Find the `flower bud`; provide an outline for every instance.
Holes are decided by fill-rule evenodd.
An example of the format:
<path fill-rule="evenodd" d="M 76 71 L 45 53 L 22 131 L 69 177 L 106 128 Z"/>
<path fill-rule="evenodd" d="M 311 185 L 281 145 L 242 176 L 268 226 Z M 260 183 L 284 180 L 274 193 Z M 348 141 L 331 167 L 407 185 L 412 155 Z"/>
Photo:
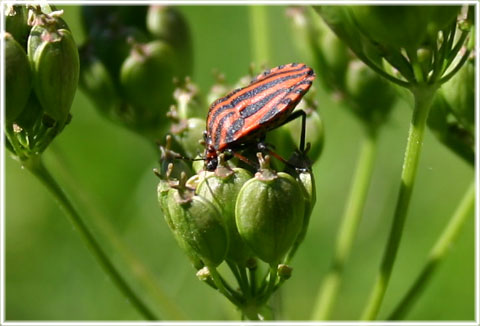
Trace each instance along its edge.
<path fill-rule="evenodd" d="M 10 33 L 14 39 L 18 42 L 23 49 L 25 49 L 27 45 L 28 34 L 29 34 L 31 27 L 28 23 L 28 11 L 27 6 L 23 5 L 7 5 L 6 11 L 5 24 L 5 28 L 6 32 Z"/>
<path fill-rule="evenodd" d="M 207 176 L 199 185 L 196 191 L 198 195 L 202 196 L 214 204 L 221 214 L 225 223 L 230 241 L 226 259 L 233 261 L 239 264 L 244 265 L 249 257 L 250 251 L 241 238 L 236 227 L 235 216 L 235 205 L 238 194 L 243 184 L 253 177 L 247 170 L 239 168 L 230 169 L 224 165 L 219 165 L 214 174 Z"/>
<path fill-rule="evenodd" d="M 176 53 L 179 57 L 179 60 L 182 64 L 180 68 L 181 75 L 188 75 L 192 73 L 193 66 L 192 43 L 189 27 L 186 21 L 177 8 L 170 6 L 152 5 L 148 7 L 147 19 L 147 29 L 156 37 L 167 42 L 174 48 Z"/>
<path fill-rule="evenodd" d="M 5 115 L 7 122 L 13 122 L 24 109 L 31 91 L 31 79 L 32 79 L 29 62 L 26 53 L 18 42 L 8 33 L 4 33 L 5 55 L 5 90 L 6 94 L 5 99 Z"/>
<path fill-rule="evenodd" d="M 358 117 L 371 126 L 376 126 L 380 125 L 387 119 L 390 112 L 396 99 L 396 94 L 394 89 L 391 84 L 368 67 L 360 60 L 352 60 L 349 65 L 346 78 L 346 96 L 349 107 Z"/>
<path fill-rule="evenodd" d="M 285 264 L 279 264 L 277 270 L 277 275 L 279 276 L 280 280 L 286 280 L 290 278 L 293 268 Z"/>
<path fill-rule="evenodd" d="M 224 260 L 228 247 L 228 237 L 225 225 L 219 212 L 216 207 L 202 196 L 195 195 L 193 191 L 180 184 L 177 189 L 171 189 L 168 193 L 166 204 L 172 224 L 182 238 L 192 247 L 195 252 L 207 266 L 217 266 Z"/>
<path fill-rule="evenodd" d="M 303 221 L 305 207 L 303 193 L 297 181 L 291 176 L 282 172 L 276 173 L 268 168 L 268 156 L 264 159 L 260 156 L 261 169 L 256 173 L 255 177 L 246 182 L 241 189 L 237 198 L 235 212 L 237 228 L 240 235 L 254 253 L 261 259 L 271 265 L 278 264 L 293 244 L 301 229 Z"/>
<path fill-rule="evenodd" d="M 168 205 L 168 194 L 171 189 L 170 184 L 164 180 L 160 180 L 157 189 L 158 200 L 163 213 L 163 215 L 179 246 L 185 253 L 192 263 L 195 269 L 200 270 L 203 266 L 202 262 L 193 249 L 185 240 L 178 231 L 169 214 Z"/>
<path fill-rule="evenodd" d="M 174 53 L 169 45 L 162 41 L 153 41 L 145 44 L 138 44 L 134 45 L 130 54 L 121 66 L 120 79 L 121 87 L 125 98 L 132 107 L 132 124 L 137 128 L 141 128 L 151 130 L 158 130 L 167 123 L 165 115 L 173 101 L 172 96 L 174 88 L 173 79 L 177 70 L 178 64 Z M 154 87 L 155 91 L 151 88 Z"/>
<path fill-rule="evenodd" d="M 68 30 L 64 29 L 54 29 L 54 24 L 56 24 L 60 18 L 56 18 L 54 23 L 47 22 L 45 25 L 36 25 L 32 27 L 28 41 L 28 49 L 27 54 L 30 61 L 33 73 L 33 87 L 40 103 L 47 114 L 62 125 L 66 122 L 76 90 L 79 76 L 79 62 L 78 51 L 72 36 Z"/>

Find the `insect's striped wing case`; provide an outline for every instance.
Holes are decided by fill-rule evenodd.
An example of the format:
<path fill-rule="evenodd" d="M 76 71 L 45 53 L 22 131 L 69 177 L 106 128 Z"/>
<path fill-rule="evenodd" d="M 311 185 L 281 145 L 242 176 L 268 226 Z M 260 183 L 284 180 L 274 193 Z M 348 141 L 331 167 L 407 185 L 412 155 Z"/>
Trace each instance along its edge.
<path fill-rule="evenodd" d="M 291 63 L 268 70 L 258 76 L 247 86 L 233 91 L 224 97 L 217 100 L 210 107 L 207 119 L 206 146 L 211 150 L 222 151 L 236 144 L 241 144 L 261 136 L 266 132 L 279 126 L 285 121 L 311 85 L 315 76 L 313 70 L 304 64 Z"/>

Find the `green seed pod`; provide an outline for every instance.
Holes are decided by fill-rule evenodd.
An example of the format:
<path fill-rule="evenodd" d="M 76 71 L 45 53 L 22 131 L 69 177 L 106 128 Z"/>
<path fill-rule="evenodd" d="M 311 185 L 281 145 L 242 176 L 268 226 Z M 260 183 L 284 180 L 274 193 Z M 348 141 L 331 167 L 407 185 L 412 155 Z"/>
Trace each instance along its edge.
<path fill-rule="evenodd" d="M 349 108 L 363 121 L 372 126 L 378 126 L 386 121 L 396 99 L 396 94 L 394 89 L 389 82 L 385 80 L 359 60 L 352 60 L 349 65 L 346 78 L 346 97 Z"/>
<path fill-rule="evenodd" d="M 105 66 L 97 57 L 89 55 L 81 55 L 81 66 L 79 84 L 83 91 L 92 102 L 97 110 L 109 118 L 116 120 L 118 120 L 118 115 L 121 105 L 121 101 L 116 89 L 113 79 Z M 81 50 L 84 53 L 89 50 L 85 48 Z"/>
<path fill-rule="evenodd" d="M 134 45 L 129 56 L 124 62 L 121 68 L 120 78 L 121 86 L 125 98 L 132 107 L 132 111 L 135 128 L 146 129 L 154 129 L 158 130 L 167 123 L 165 116 L 170 106 L 174 102 L 172 96 L 174 89 L 173 79 L 178 66 L 178 62 L 173 51 L 169 45 L 162 41 L 153 41 L 145 44 L 138 44 Z"/>
<path fill-rule="evenodd" d="M 27 98 L 27 102 L 24 109 L 20 114 L 15 120 L 15 123 L 29 134 L 33 135 L 37 132 L 36 128 L 44 115 L 44 112 L 35 94 L 36 93 L 31 92 L 29 97 Z"/>
<path fill-rule="evenodd" d="M 185 253 L 192 263 L 195 269 L 199 270 L 204 266 L 201 260 L 197 255 L 193 249 L 184 239 L 179 233 L 169 214 L 168 205 L 168 193 L 172 190 L 169 183 L 164 180 L 160 180 L 157 189 L 158 201 L 162 210 L 164 218 L 173 234 L 179 246 Z"/>
<path fill-rule="evenodd" d="M 197 86 L 187 77 L 185 80 L 185 84 L 175 89 L 173 96 L 177 104 L 177 114 L 179 119 L 187 119 L 195 117 L 203 119 L 207 113 L 205 109 L 206 107 L 204 100 L 199 91 Z"/>
<path fill-rule="evenodd" d="M 29 62 L 26 53 L 17 41 L 8 33 L 4 33 L 5 55 L 5 90 L 6 94 L 5 99 L 5 116 L 7 121 L 10 122 L 14 121 L 24 109 L 31 91 L 31 87 L 32 79 Z"/>
<path fill-rule="evenodd" d="M 325 87 L 336 90 L 344 90 L 345 76 L 348 64 L 351 58 L 348 48 L 343 41 L 342 41 L 329 29 L 326 27 L 319 42 L 319 52 L 320 50 L 319 58 L 322 62 L 323 70 L 319 75 L 324 83 Z"/>
<path fill-rule="evenodd" d="M 245 183 L 238 194 L 235 211 L 237 228 L 240 235 L 254 253 L 261 259 L 271 265 L 275 265 L 279 263 L 293 244 L 301 229 L 303 221 L 305 208 L 303 192 L 298 183 L 292 176 L 282 172 L 276 173 L 268 168 L 269 159 L 261 160 L 261 170 L 251 179 Z"/>
<path fill-rule="evenodd" d="M 5 24 L 5 28 L 6 32 L 10 33 L 16 41 L 20 44 L 23 49 L 25 49 L 27 45 L 28 35 L 30 31 L 31 27 L 28 23 L 28 8 L 24 5 L 7 5 L 6 11 Z"/>
<path fill-rule="evenodd" d="M 180 120 L 179 123 L 172 125 L 170 130 L 176 141 L 182 148 L 184 154 L 188 157 L 195 157 L 199 154 L 203 152 L 204 146 L 200 143 L 203 139 L 203 135 L 205 128 L 205 120 L 197 118 L 191 118 L 186 120 Z"/>
<path fill-rule="evenodd" d="M 219 212 L 215 206 L 203 197 L 196 195 L 190 190 L 180 185 L 178 189 L 173 189 L 169 191 L 166 203 L 169 215 L 172 223 L 178 231 L 179 235 L 184 239 L 207 266 L 217 266 L 224 260 L 228 247 L 228 237 L 225 225 Z"/>
<path fill-rule="evenodd" d="M 448 104 L 452 112 L 458 120 L 471 134 L 475 134 L 475 61 L 472 56 L 464 65 L 449 81 L 442 86 L 442 90 L 445 100 Z"/>
<path fill-rule="evenodd" d="M 157 5 L 149 6 L 146 20 L 147 28 L 151 34 L 160 39 L 167 41 L 174 48 L 176 53 L 179 57 L 182 63 L 180 71 L 182 75 L 188 75 L 192 73 L 193 65 L 193 57 L 191 33 L 188 25 L 182 14 L 174 7 Z"/>
<path fill-rule="evenodd" d="M 108 26 L 101 26 L 97 29 L 91 30 L 93 34 L 89 40 L 95 56 L 96 56 L 102 61 L 112 77 L 117 87 L 119 87 L 120 71 L 122 65 L 131 52 L 133 44 L 149 42 L 149 38 L 144 31 L 138 28 L 130 26 L 116 25 Z"/>
<path fill-rule="evenodd" d="M 243 184 L 253 177 L 247 170 L 239 168 L 230 169 L 224 165 L 220 165 L 215 171 L 215 173 L 208 176 L 197 186 L 196 193 L 202 196 L 214 204 L 220 212 L 226 225 L 229 238 L 229 248 L 225 259 L 244 265 L 251 254 L 248 248 L 243 241 L 240 236 L 237 229 L 235 219 L 235 205 L 238 194 Z"/>
<path fill-rule="evenodd" d="M 51 26 L 36 25 L 32 29 L 29 37 L 27 54 L 29 58 L 33 74 L 33 87 L 39 101 L 46 113 L 61 124 L 66 122 L 75 93 L 79 77 L 79 60 L 78 51 L 72 36 L 70 32 L 65 29 L 51 30 Z"/>
<path fill-rule="evenodd" d="M 316 188 L 315 183 L 314 176 L 311 170 L 310 170 L 299 172 L 295 171 L 291 172 L 296 175 L 296 179 L 301 187 L 304 199 L 305 207 L 302 228 L 292 247 L 288 254 L 286 261 L 288 262 L 292 259 L 298 248 L 305 238 L 308 229 L 311 213 L 312 215 L 313 208 L 316 202 Z"/>

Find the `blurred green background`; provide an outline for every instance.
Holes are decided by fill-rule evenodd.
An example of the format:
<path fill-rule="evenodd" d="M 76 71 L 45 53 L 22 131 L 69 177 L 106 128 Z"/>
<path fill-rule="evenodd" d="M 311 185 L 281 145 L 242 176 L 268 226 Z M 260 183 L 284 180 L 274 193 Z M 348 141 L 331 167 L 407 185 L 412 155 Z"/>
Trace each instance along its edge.
<path fill-rule="evenodd" d="M 162 216 L 156 200 L 157 179 L 152 172 L 158 156 L 156 150 L 142 138 L 106 120 L 95 111 L 80 90 L 76 95 L 72 110 L 73 120 L 45 153 L 46 162 L 73 198 L 80 194 L 85 201 L 98 208 L 98 218 L 107 219 L 133 253 L 149 268 L 170 300 L 177 304 L 188 320 L 239 319 L 239 314 L 224 298 L 196 279 L 194 270 L 175 242 Z M 100 268 L 66 217 L 43 186 L 15 161 L 6 157 L 6 258 L 6 320 L 134 320 L 142 318 Z M 362 134 L 360 126 L 353 116 L 320 90 L 318 99 L 326 130 L 325 148 L 321 158 L 314 167 L 317 184 L 317 202 L 306 239 L 293 262 L 293 276 L 282 288 L 281 297 L 274 300 L 276 305 L 282 305 L 279 319 L 304 320 L 309 318 L 322 277 L 329 267 L 336 233 L 347 197 Z M 431 133 L 427 132 L 412 202 L 394 272 L 380 314 L 381 319 L 386 317 L 416 277 L 432 245 L 450 217 L 474 176 L 473 169 L 439 143 Z M 364 215 L 351 257 L 345 271 L 345 281 L 332 318 L 343 320 L 353 320 L 359 317 L 373 283 L 380 261 L 394 209 L 411 109 L 402 100 L 395 109 L 389 122 L 381 132 L 378 156 Z M 193 33 L 195 66 L 193 79 L 205 93 L 214 81 L 212 70 L 217 69 L 225 73 L 230 84 L 247 73 L 252 58 L 250 45 L 248 8 L 235 6 L 191 6 L 180 8 L 188 20 Z M 474 222 L 473 214 L 428 287 L 407 318 L 411 320 L 474 320 Z M 306 61 L 294 49 L 284 6 L 269 6 L 268 11 L 268 28 L 271 59 L 269 66 Z M 79 7 L 64 6 L 65 18 L 80 45 L 84 38 L 80 22 Z M 109 254 L 115 259 L 119 254 L 110 250 Z M 86 205 L 76 203 L 83 210 Z"/>

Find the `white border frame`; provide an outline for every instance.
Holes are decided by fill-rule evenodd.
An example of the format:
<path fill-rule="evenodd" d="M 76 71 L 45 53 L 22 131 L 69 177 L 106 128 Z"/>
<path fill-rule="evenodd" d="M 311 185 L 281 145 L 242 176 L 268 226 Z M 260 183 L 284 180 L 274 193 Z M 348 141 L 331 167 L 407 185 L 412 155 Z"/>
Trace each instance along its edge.
<path fill-rule="evenodd" d="M 410 5 L 421 4 L 431 5 L 436 4 L 467 4 L 475 6 L 476 22 L 475 42 L 476 62 L 476 74 L 475 78 L 476 100 L 476 151 L 475 174 L 476 186 L 475 219 L 475 321 L 468 322 L 453 321 L 449 322 L 433 321 L 392 322 L 376 321 L 366 322 L 344 321 L 320 322 L 309 321 L 301 322 L 285 322 L 281 321 L 271 322 L 238 322 L 216 321 L 200 322 L 192 321 L 184 322 L 170 321 L 152 322 L 124 321 L 120 322 L 108 321 L 77 321 L 73 322 L 61 321 L 21 321 L 5 321 L 5 229 L 5 160 L 4 127 L 4 113 L 5 84 L 2 78 L 0 93 L 0 137 L 0 238 L 0 325 L 11 326 L 58 326 L 62 325 L 79 326 L 117 326 L 177 325 L 206 325 L 313 325 L 338 326 L 357 325 L 361 326 L 374 325 L 422 325 L 426 326 L 457 325 L 473 326 L 480 325 L 480 244 L 479 236 L 480 232 L 479 208 L 480 196 L 479 187 L 480 181 L 478 148 L 480 150 L 480 81 L 479 72 L 480 68 L 479 51 L 480 26 L 479 22 L 480 14 L 480 2 L 471 0 L 465 1 L 419 1 L 415 0 L 409 1 L 392 0 L 362 1 L 349 1 L 327 0 L 322 1 L 308 0 L 274 0 L 270 1 L 242 0 L 177 0 L 149 1 L 143 0 L 135 1 L 95 0 L 89 1 L 85 0 L 57 1 L 28 1 L 20 0 L 16 1 L 8 0 L 0 3 L 0 32 L 4 32 L 4 16 L 5 4 L 14 4 L 48 3 L 60 5 L 79 5 L 83 4 L 96 5 L 120 5 L 133 4 L 137 5 L 158 4 L 181 5 L 286 5 L 291 4 L 300 5 L 323 4 L 337 5 L 358 4 L 406 4 Z M 4 41 L 2 36 L 0 40 L 0 76 L 4 77 Z"/>

